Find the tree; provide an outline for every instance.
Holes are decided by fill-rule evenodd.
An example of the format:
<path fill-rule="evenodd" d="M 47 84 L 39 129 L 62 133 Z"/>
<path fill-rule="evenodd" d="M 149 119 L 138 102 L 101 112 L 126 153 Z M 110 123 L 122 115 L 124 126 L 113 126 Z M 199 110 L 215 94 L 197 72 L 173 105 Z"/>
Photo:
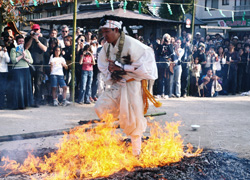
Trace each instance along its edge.
<path fill-rule="evenodd" d="M 178 20 L 179 21 L 183 19 L 183 13 L 179 4 L 191 4 L 192 2 L 192 0 L 164 0 L 160 7 L 158 12 L 160 17 L 162 18 L 174 20 Z M 183 7 L 185 11 L 185 13 L 192 13 L 192 5 L 183 5 Z M 176 5 L 170 4 L 172 12 L 172 15 L 170 15 L 167 4 L 165 3 L 175 3 L 179 5 Z"/>
<path fill-rule="evenodd" d="M 22 23 L 27 24 L 26 19 L 20 12 L 20 10 L 31 12 L 34 10 L 36 5 L 42 4 L 47 2 L 47 0 L 31 0 L 33 1 L 27 0 L 0 0 L 0 32 L 1 34 L 3 25 L 5 25 L 9 22 L 14 22 L 14 23 L 18 22 Z M 56 5 L 57 1 L 58 0 L 54 0 L 53 4 Z M 72 1 L 74 0 L 63 0 L 65 2 Z M 62 3 L 62 0 L 60 0 L 60 3 Z"/>

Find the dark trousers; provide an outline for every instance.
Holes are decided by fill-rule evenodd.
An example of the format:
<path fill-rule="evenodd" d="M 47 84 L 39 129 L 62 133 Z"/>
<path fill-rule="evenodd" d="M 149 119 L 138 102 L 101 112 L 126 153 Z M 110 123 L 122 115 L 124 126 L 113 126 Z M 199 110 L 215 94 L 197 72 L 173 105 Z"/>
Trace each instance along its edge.
<path fill-rule="evenodd" d="M 185 95 L 186 94 L 187 94 L 188 83 L 189 69 L 187 65 L 188 64 L 182 64 L 182 68 L 181 81 L 181 96 Z"/>
<path fill-rule="evenodd" d="M 237 74 L 238 74 L 237 79 L 238 84 L 237 85 L 237 92 L 243 92 L 243 86 L 242 81 L 243 83 L 243 77 L 244 77 L 246 73 L 245 66 L 244 68 L 245 64 L 242 63 L 238 65 L 238 69 Z"/>
<path fill-rule="evenodd" d="M 39 67 L 37 68 L 36 66 L 36 71 L 32 72 L 31 77 L 32 84 L 32 88 L 35 88 L 34 97 L 35 103 L 40 103 L 42 99 L 42 84 L 44 76 L 43 74 L 43 70 L 42 69 L 44 68 Z"/>
<path fill-rule="evenodd" d="M 225 95 L 227 95 L 228 91 L 228 80 L 229 76 L 228 71 L 228 65 L 226 64 L 224 65 L 223 66 L 221 71 L 222 81 L 222 89 L 223 89 L 220 93 L 220 94 Z"/>
<path fill-rule="evenodd" d="M 231 67 L 230 69 L 229 76 L 229 83 L 228 81 L 229 92 L 233 93 L 231 94 L 236 94 L 237 84 L 237 69 Z"/>
<path fill-rule="evenodd" d="M 0 85 L 1 83 L 0 88 L 0 109 L 3 109 L 4 108 L 5 98 L 6 91 L 7 85 L 7 80 L 8 74 L 7 72 L 3 72 L 3 74 L 1 71 L 0 76 Z"/>
<path fill-rule="evenodd" d="M 168 95 L 169 95 L 170 91 L 170 72 L 169 67 L 160 67 L 159 69 L 158 67 L 158 72 L 157 89 L 157 95 L 163 95 L 161 94 Z"/>
<path fill-rule="evenodd" d="M 199 96 L 198 89 L 198 79 L 200 78 L 193 76 L 191 76 L 190 79 L 190 95 L 193 96 Z"/>

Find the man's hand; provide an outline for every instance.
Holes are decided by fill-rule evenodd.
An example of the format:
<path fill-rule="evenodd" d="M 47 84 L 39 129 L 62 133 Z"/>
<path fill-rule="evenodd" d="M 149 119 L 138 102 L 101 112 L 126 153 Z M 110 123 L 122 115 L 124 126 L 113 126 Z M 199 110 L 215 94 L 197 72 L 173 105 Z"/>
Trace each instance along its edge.
<path fill-rule="evenodd" d="M 108 59 L 109 63 L 108 69 L 111 73 L 115 71 L 122 71 L 123 69 L 116 65 L 115 65 L 114 61 Z"/>

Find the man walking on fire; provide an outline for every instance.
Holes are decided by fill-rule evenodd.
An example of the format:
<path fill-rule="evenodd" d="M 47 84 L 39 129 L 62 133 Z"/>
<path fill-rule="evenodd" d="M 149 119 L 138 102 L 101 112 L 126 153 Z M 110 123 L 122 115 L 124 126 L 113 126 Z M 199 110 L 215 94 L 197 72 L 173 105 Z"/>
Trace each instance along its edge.
<path fill-rule="evenodd" d="M 131 136 L 132 146 L 132 153 L 136 156 L 140 154 L 141 150 L 141 138 L 146 129 L 147 121 L 144 115 L 148 106 L 148 105 L 145 101 L 148 97 L 154 104 L 154 105 L 159 107 L 161 103 L 155 101 L 150 93 L 146 90 L 144 82 L 147 80 L 153 80 L 157 79 L 157 69 L 153 50 L 149 47 L 143 44 L 137 40 L 125 34 L 122 30 L 122 23 L 112 16 L 104 16 L 100 22 L 100 28 L 103 35 L 107 42 L 104 45 L 98 57 L 98 68 L 104 75 L 104 79 L 107 87 L 104 92 L 95 104 L 95 110 L 100 119 L 104 119 L 107 114 L 112 114 L 115 119 L 119 119 L 120 126 L 126 135 Z"/>

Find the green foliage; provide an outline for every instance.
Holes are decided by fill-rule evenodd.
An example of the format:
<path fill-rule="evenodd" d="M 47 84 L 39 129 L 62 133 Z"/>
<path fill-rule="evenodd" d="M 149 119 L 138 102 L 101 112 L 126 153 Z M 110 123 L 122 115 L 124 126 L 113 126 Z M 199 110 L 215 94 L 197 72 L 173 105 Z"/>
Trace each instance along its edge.
<path fill-rule="evenodd" d="M 160 7 L 158 11 L 160 17 L 162 18 L 174 20 L 179 20 L 183 19 L 183 13 L 179 4 L 177 5 L 170 4 L 171 8 L 173 14 L 171 15 L 170 15 L 167 4 L 165 3 L 174 3 L 191 4 L 192 2 L 192 0 L 164 0 Z M 183 7 L 185 11 L 185 13 L 192 13 L 192 5 L 183 5 Z"/>
<path fill-rule="evenodd" d="M 127 8 L 127 10 L 132 10 L 132 11 L 136 10 L 139 11 L 139 1 L 128 1 Z M 142 9 L 142 14 L 149 14 L 149 10 L 147 4 L 148 3 L 150 3 L 150 0 L 146 1 L 141 1 Z"/>

